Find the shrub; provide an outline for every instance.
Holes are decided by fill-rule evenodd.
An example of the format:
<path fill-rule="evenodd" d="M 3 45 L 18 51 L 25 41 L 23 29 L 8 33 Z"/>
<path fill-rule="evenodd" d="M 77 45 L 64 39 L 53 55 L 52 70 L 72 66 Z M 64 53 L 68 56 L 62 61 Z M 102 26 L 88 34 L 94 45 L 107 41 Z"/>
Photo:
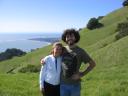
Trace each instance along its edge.
<path fill-rule="evenodd" d="M 126 6 L 128 6 L 128 0 L 123 0 L 125 1 L 121 4 L 125 7 Z"/>
<path fill-rule="evenodd" d="M 102 27 L 104 25 L 100 23 L 99 23 L 98 19 L 94 18 L 91 18 L 88 23 L 87 26 L 87 28 L 91 30 Z"/>
<path fill-rule="evenodd" d="M 30 64 L 20 69 L 19 72 L 24 73 L 30 72 L 34 72 L 35 73 L 40 71 L 40 67 L 42 67 L 40 65 L 36 66 L 37 65 L 30 65 Z"/>
<path fill-rule="evenodd" d="M 10 59 L 15 56 L 21 56 L 26 54 L 27 53 L 22 51 L 22 50 L 14 48 L 10 49 L 8 49 L 4 52 L 0 53 L 0 61 L 1 61 L 5 60 Z"/>
<path fill-rule="evenodd" d="M 124 37 L 128 35 L 128 22 L 122 22 L 124 23 L 119 23 L 117 27 L 116 31 L 118 31 L 118 34 L 115 36 L 116 40 L 120 40 L 119 39 Z"/>

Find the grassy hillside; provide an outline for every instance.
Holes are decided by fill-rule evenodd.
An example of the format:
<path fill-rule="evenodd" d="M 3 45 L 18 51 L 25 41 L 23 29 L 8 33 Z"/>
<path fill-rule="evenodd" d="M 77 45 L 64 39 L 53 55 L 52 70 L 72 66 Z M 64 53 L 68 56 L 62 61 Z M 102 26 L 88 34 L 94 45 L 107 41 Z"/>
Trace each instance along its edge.
<path fill-rule="evenodd" d="M 79 45 L 85 48 L 90 45 L 94 44 L 99 41 L 109 37 L 110 36 L 114 34 L 115 34 L 115 30 L 117 26 L 118 23 L 121 22 L 125 21 L 126 19 L 127 16 L 128 18 L 128 8 L 126 7 L 127 8 L 122 8 L 118 10 L 114 11 L 111 13 L 107 15 L 102 19 L 101 20 L 100 22 L 105 25 L 103 26 L 105 27 L 99 28 L 101 29 L 92 30 L 92 31 L 85 29 L 81 31 L 81 43 L 80 41 Z"/>
<path fill-rule="evenodd" d="M 39 75 L 30 73 L 26 74 L 22 74 L 16 73 L 18 74 L 0 74 L 0 96 L 41 96 L 41 95 L 39 91 L 38 78 L 38 76 Z"/>
<path fill-rule="evenodd" d="M 125 37 L 117 41 L 115 38 L 116 33 L 115 30 L 119 22 L 123 22 L 128 16 L 128 8 L 121 8 L 106 15 L 100 22 L 104 24 L 103 28 L 96 29 L 91 31 L 86 29 L 81 30 L 80 35 L 81 33 L 81 40 L 78 45 L 86 50 L 93 57 L 97 64 L 96 68 L 82 79 L 82 85 L 81 96 L 128 96 L 128 69 L 127 71 L 128 63 L 128 54 L 127 56 L 128 50 L 128 43 L 127 45 L 128 40 L 128 36 Z M 19 69 L 30 64 L 36 65 L 40 65 L 40 59 L 44 56 L 48 55 L 51 49 L 51 46 L 48 46 L 33 52 L 31 52 L 22 57 L 16 57 L 10 60 L 0 62 L 0 96 L 39 96 L 40 94 L 39 90 L 38 79 L 39 73 L 30 73 L 22 74 L 17 72 Z M 8 70 L 9 71 L 12 70 L 16 73 L 12 74 L 7 74 Z"/>
<path fill-rule="evenodd" d="M 12 59 L 1 62 L 0 63 L 0 73 L 6 73 L 10 70 L 12 69 L 16 70 L 17 68 L 21 68 L 27 65 L 31 64 L 35 65 L 39 65 L 40 63 L 40 59 L 45 56 L 49 54 L 51 49 L 51 45 L 47 46 L 42 49 L 39 49 L 36 51 L 31 52 L 22 57 L 15 57 Z"/>
<path fill-rule="evenodd" d="M 82 96 L 127 96 L 128 94 L 128 69 L 127 71 L 128 63 L 128 54 L 127 56 L 128 51 L 128 47 L 127 43 L 128 41 L 128 37 L 126 37 L 122 39 L 103 48 L 98 50 L 93 53 L 92 54 L 97 64 L 97 65 L 94 71 L 89 74 L 88 75 L 84 77 L 83 81 L 83 85 Z"/>

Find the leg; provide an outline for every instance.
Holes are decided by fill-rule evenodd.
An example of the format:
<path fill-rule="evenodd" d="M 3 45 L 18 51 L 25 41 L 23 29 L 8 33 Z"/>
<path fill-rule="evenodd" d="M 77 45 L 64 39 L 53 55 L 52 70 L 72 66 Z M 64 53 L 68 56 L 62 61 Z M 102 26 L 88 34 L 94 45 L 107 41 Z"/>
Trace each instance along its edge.
<path fill-rule="evenodd" d="M 68 89 L 68 85 L 64 84 L 61 84 L 60 87 L 60 96 L 70 96 L 70 93 Z"/>
<path fill-rule="evenodd" d="M 45 95 L 43 96 L 60 96 L 60 85 L 54 85 L 44 82 L 44 87 Z"/>
<path fill-rule="evenodd" d="M 79 84 L 75 84 L 77 85 L 72 85 L 71 92 L 71 96 L 80 96 L 81 85 Z"/>
<path fill-rule="evenodd" d="M 55 86 L 53 90 L 55 94 L 54 96 L 60 96 L 60 85 L 56 85 L 58 86 Z"/>

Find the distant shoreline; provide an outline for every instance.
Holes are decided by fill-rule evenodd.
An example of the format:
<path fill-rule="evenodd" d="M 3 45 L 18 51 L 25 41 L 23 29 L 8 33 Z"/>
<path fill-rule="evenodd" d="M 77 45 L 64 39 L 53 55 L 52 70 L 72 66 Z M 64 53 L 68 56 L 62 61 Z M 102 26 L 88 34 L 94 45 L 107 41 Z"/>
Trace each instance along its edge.
<path fill-rule="evenodd" d="M 50 43 L 51 44 L 55 42 L 61 41 L 60 40 L 60 38 L 54 38 L 50 37 L 52 38 L 32 38 L 27 40 L 30 40 L 41 41 Z"/>
<path fill-rule="evenodd" d="M 58 41 L 60 41 L 61 35 L 62 34 L 49 34 L 51 33 L 43 34 L 44 33 L 40 34 L 34 33 L 32 34 L 1 34 L 0 37 L 0 47 L 1 45 L 0 49 L 0 53 L 5 51 L 6 49 L 15 48 L 20 49 L 26 52 L 31 52 L 31 50 L 35 50 L 39 48 L 42 48 L 46 46 L 50 45 L 55 42 Z"/>

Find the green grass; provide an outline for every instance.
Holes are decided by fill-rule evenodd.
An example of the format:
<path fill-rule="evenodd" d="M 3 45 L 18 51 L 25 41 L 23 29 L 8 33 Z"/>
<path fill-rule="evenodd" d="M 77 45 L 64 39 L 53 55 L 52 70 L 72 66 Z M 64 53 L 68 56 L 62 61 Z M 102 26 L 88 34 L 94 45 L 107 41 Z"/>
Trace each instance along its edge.
<path fill-rule="evenodd" d="M 86 50 L 91 56 L 95 61 L 97 65 L 96 66 L 94 70 L 82 78 L 82 85 L 81 96 L 128 96 L 128 69 L 127 71 L 128 65 L 128 43 L 127 45 L 128 40 L 128 36 L 125 37 L 119 40 L 115 40 L 115 35 L 117 34 L 115 31 L 116 28 L 118 23 L 123 21 L 127 19 L 125 18 L 128 17 L 128 8 L 126 7 L 114 11 L 104 17 L 100 22 L 104 24 L 104 28 L 96 29 L 91 31 L 85 28 L 80 32 L 81 38 L 80 43 L 79 41 L 78 45 Z M 1 62 L 0 63 L 0 96 L 40 96 L 39 86 L 38 82 L 39 78 L 39 73 L 27 73 L 23 74 L 19 73 L 18 72 L 19 69 L 30 64 L 37 65 L 41 64 L 40 63 L 40 59 L 45 56 L 49 54 L 51 49 L 51 46 L 46 46 L 48 47 L 45 47 L 29 53 L 22 57 L 14 57 L 13 59 Z M 11 74 L 7 74 L 7 72 L 11 70 L 14 69 L 13 72 L 15 73 Z M 83 67 L 83 65 L 81 69 L 85 68 Z"/>
<path fill-rule="evenodd" d="M 113 13 L 110 13 L 107 15 L 102 19 L 101 20 L 100 22 L 105 25 L 104 26 L 103 28 L 102 28 L 90 31 L 84 28 L 85 29 L 81 31 L 81 42 L 79 44 L 81 47 L 86 48 L 86 46 L 89 46 L 96 43 L 97 42 L 105 38 L 106 38 L 111 35 L 115 33 L 115 29 L 116 29 L 118 23 L 123 22 L 128 16 L 128 7 L 124 7 L 126 8 L 122 8 L 112 12 Z"/>
<path fill-rule="evenodd" d="M 93 71 L 94 72 L 92 72 L 84 77 L 83 79 L 82 86 L 82 92 L 81 90 L 82 96 L 127 96 L 128 94 L 128 69 L 127 71 L 128 65 L 128 54 L 127 56 L 128 51 L 128 47 L 127 43 L 128 41 L 128 37 L 126 37 L 122 39 L 101 49 L 98 50 L 91 54 L 92 56 L 95 60 L 97 64 L 97 65 Z"/>
<path fill-rule="evenodd" d="M 32 64 L 35 65 L 39 65 L 40 63 L 40 59 L 49 54 L 51 49 L 51 46 L 46 46 L 48 47 L 44 47 L 42 51 L 42 49 L 38 49 L 38 51 L 31 52 L 22 57 L 14 57 L 13 59 L 7 60 L 3 62 L 0 62 L 0 73 L 5 73 L 14 68 L 15 70 L 20 67 L 24 67 L 24 66 Z"/>
<path fill-rule="evenodd" d="M 109 19 L 109 15 L 108 14 L 108 18 L 107 15 L 104 19 L 104 24 L 106 24 L 106 26 L 105 28 L 99 29 L 93 31 L 87 32 L 89 31 L 84 31 L 87 33 L 82 33 L 82 39 L 81 37 L 82 43 L 80 41 L 80 46 L 81 46 L 87 50 L 91 55 L 93 57 L 97 64 L 96 68 L 89 74 L 83 78 L 81 94 L 83 94 L 80 96 L 127 96 L 128 94 L 128 73 L 127 69 L 128 65 L 127 66 L 128 60 L 127 61 L 128 55 L 127 57 L 128 49 L 127 41 L 128 43 L 128 37 L 125 38 L 118 41 L 115 40 L 115 36 L 116 34 L 114 30 L 115 30 L 117 25 L 116 25 L 118 21 L 117 18 L 113 18 L 116 19 L 115 21 L 111 20 L 108 22 L 107 18 Z M 122 9 L 121 9 L 118 11 L 123 10 L 124 14 L 126 11 L 126 8 L 125 11 Z M 118 15 L 118 14 L 115 15 L 113 15 L 113 17 Z M 121 23 L 124 20 L 120 20 Z M 110 23 L 110 24 L 107 25 L 107 23 Z M 111 16 L 113 13 L 110 14 Z M 84 32 L 83 29 L 82 32 Z M 94 34 L 93 35 L 93 36 L 90 35 Z M 125 14 L 124 16 L 126 16 Z M 105 20 L 106 18 L 106 22 Z M 112 16 L 111 17 L 112 19 Z M 91 33 L 92 32 L 94 33 Z M 97 33 L 98 32 L 100 33 Z"/>
<path fill-rule="evenodd" d="M 0 96 L 39 96 L 41 95 L 39 91 L 38 76 L 38 74 L 26 73 L 28 74 L 22 74 L 16 73 L 18 74 L 0 74 L 0 83 L 1 81 L 0 86 Z"/>

